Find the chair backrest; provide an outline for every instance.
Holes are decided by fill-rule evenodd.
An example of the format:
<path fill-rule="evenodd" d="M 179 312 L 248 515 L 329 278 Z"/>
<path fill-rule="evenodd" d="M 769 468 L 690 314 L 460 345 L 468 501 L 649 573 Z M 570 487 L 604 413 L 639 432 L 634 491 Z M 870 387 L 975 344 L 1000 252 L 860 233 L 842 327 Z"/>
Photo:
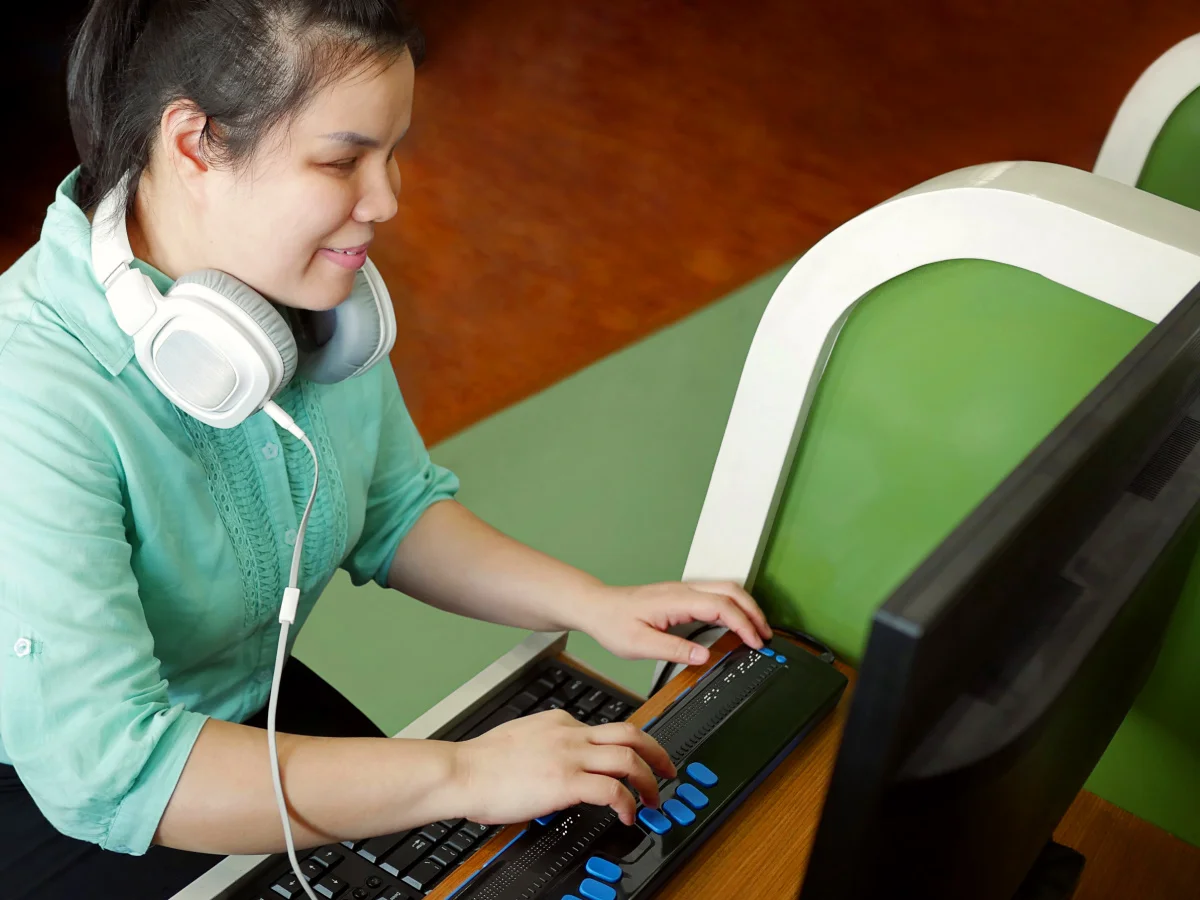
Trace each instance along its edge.
<path fill-rule="evenodd" d="M 798 262 L 772 298 L 748 358 L 683 577 L 734 579 L 750 585 L 774 621 L 815 633 L 853 661 L 863 649 L 872 613 L 904 578 L 1200 278 L 1200 214 L 1144 193 L 1074 170 L 1028 162 L 1002 171 L 980 169 L 949 175 L 909 194 L 899 208 L 881 205 L 829 236 Z M 1200 639 L 1200 586 L 1193 580 L 1150 684 L 1092 779 L 1092 788 L 1140 815 L 1200 844 L 1200 816 L 1193 798 L 1178 790 L 1179 779 L 1200 779 L 1200 664 L 1192 664 L 1186 646 Z M 1177 761 L 1149 777 L 1131 757 L 1168 747 Z"/>
<path fill-rule="evenodd" d="M 1200 34 L 1181 42 L 1166 52 L 1143 73 L 1124 99 L 1112 123 L 1094 167 L 1094 172 L 1142 189 L 1194 209 L 1200 209 L 1200 98 Z"/>

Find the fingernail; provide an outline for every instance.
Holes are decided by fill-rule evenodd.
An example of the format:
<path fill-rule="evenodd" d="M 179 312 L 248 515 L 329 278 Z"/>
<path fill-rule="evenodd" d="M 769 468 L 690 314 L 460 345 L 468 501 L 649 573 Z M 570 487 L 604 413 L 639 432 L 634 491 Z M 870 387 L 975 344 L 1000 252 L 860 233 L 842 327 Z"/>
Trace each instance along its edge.
<path fill-rule="evenodd" d="M 696 646 L 691 649 L 690 654 L 690 664 L 695 665 L 699 664 L 704 661 L 707 655 L 707 651 L 703 647 Z"/>

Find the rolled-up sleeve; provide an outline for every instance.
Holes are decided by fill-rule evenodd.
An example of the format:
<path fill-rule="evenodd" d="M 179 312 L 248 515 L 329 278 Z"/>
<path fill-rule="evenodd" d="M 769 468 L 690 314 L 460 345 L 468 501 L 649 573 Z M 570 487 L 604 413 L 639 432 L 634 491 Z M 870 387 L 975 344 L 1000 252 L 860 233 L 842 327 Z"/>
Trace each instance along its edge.
<path fill-rule="evenodd" d="M 362 536 L 343 565 L 355 584 L 360 585 L 372 580 L 387 588 L 390 565 L 400 543 L 423 513 L 435 503 L 454 498 L 459 488 L 458 479 L 453 473 L 433 462 L 406 407 L 391 367 L 383 364 L 383 393 L 381 407 L 381 421 L 376 461 L 369 488 Z"/>
<path fill-rule="evenodd" d="M 63 833 L 121 853 L 142 854 L 147 850 L 206 716 L 171 703 L 139 596 L 126 533 L 122 483 L 115 456 L 58 415 L 7 390 L 0 407 L 0 739 L 24 786 L 48 820 Z"/>

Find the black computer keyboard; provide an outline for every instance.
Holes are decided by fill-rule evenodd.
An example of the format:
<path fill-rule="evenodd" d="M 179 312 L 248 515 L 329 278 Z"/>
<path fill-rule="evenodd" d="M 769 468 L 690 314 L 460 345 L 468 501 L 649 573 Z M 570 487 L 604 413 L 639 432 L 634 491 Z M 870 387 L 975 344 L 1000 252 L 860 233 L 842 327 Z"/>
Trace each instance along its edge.
<path fill-rule="evenodd" d="M 479 872 L 450 895 L 457 900 L 631 900 L 649 897 L 668 877 L 836 704 L 848 681 L 836 668 L 783 641 L 774 641 L 761 652 L 742 646 L 726 655 L 698 683 L 645 728 L 666 748 L 678 770 L 678 778 L 660 782 L 662 809 L 640 808 L 634 826 L 624 826 L 610 808 L 582 805 L 531 823 L 486 862 Z"/>
<path fill-rule="evenodd" d="M 335 900 L 419 900 L 466 860 L 497 828 L 460 820 L 449 820 L 398 833 L 326 846 L 298 853 L 302 870 L 318 896 Z M 514 718 L 560 707 L 587 724 L 602 724 L 626 719 L 643 700 L 635 695 L 618 691 L 559 661 L 547 661 L 535 667 L 529 675 L 437 738 L 443 740 L 468 740 Z M 233 900 L 276 900 L 306 897 L 285 854 L 273 855 L 258 866 L 227 896 Z"/>

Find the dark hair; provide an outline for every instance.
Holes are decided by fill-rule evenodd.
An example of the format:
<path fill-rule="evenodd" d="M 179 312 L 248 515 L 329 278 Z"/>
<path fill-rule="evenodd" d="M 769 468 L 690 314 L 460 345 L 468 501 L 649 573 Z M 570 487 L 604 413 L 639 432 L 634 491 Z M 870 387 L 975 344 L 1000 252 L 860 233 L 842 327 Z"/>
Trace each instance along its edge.
<path fill-rule="evenodd" d="M 189 100 L 207 117 L 200 146 L 214 164 L 234 165 L 247 159 L 270 129 L 296 114 L 323 86 L 365 65 L 390 63 L 409 51 L 418 63 L 425 52 L 421 33 L 393 0 L 94 0 L 72 44 L 68 63 L 67 91 L 70 122 L 81 165 L 75 200 L 84 210 L 92 208 L 128 174 L 133 189 L 148 164 L 162 115 L 170 103 Z M 135 192 L 131 188 L 127 202 L 131 210 Z"/>

